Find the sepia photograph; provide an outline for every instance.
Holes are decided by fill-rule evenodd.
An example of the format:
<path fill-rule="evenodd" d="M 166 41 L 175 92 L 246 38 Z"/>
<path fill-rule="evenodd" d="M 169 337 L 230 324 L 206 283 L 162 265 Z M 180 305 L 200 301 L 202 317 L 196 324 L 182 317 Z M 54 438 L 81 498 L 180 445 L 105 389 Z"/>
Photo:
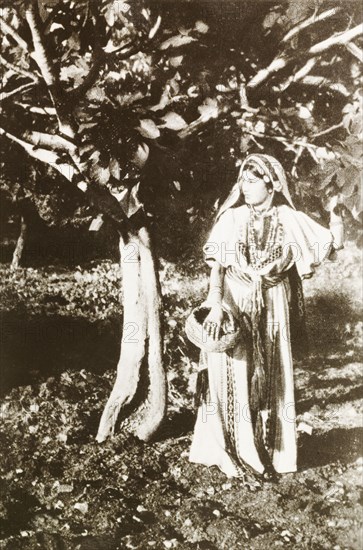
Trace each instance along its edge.
<path fill-rule="evenodd" d="M 363 360 L 363 195 L 363 4 L 358 0 L 0 0 L 0 148 L 0 550 L 269 550 L 282 548 L 304 550 L 363 550 Z"/>

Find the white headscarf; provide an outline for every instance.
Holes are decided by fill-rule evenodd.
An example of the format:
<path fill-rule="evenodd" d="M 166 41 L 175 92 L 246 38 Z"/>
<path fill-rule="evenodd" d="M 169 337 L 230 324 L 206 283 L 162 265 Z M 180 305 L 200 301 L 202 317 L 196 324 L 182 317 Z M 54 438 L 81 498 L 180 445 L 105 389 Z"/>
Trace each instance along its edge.
<path fill-rule="evenodd" d="M 269 155 L 263 154 L 251 154 L 246 157 L 241 166 L 237 180 L 225 202 L 222 205 L 218 213 L 218 217 L 226 210 L 236 204 L 242 193 L 241 185 L 242 181 L 242 175 L 247 165 L 252 164 L 256 165 L 268 176 L 275 191 L 282 193 L 291 207 L 295 210 L 288 188 L 285 172 L 280 162 L 275 158 Z"/>

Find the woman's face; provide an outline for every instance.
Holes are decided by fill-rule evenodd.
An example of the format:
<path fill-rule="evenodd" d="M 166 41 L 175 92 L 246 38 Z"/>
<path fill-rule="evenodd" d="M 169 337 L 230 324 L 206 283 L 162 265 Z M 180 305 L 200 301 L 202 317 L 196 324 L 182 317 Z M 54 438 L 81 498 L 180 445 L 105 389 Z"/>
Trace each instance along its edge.
<path fill-rule="evenodd" d="M 242 191 L 245 197 L 246 203 L 255 206 L 262 204 L 266 201 L 270 194 L 265 181 L 264 180 L 264 176 L 256 173 L 256 171 L 251 171 L 247 169 L 242 173 Z"/>

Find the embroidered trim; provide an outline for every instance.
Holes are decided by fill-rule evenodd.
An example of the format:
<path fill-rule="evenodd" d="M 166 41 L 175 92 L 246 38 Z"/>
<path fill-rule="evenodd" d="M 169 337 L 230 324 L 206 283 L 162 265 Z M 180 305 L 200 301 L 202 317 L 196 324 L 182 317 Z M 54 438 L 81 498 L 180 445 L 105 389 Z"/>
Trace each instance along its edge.
<path fill-rule="evenodd" d="M 244 257 L 248 265 L 250 265 L 257 271 L 281 257 L 283 252 L 284 229 L 278 218 L 277 208 L 274 207 L 271 216 L 265 216 L 264 221 L 263 236 L 259 239 L 256 234 L 255 225 L 256 215 L 251 208 L 247 229 L 247 243 L 243 239 L 242 231 L 239 231 L 239 240 L 237 244 L 238 249 L 238 253 Z"/>

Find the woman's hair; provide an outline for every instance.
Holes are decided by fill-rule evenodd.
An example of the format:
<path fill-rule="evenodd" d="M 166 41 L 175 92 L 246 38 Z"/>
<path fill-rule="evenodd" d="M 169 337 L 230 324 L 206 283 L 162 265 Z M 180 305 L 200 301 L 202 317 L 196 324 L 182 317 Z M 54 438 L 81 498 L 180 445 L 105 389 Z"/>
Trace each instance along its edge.
<path fill-rule="evenodd" d="M 240 174 L 239 173 L 238 181 L 240 185 L 240 196 L 238 200 L 233 207 L 234 208 L 240 206 L 245 203 L 244 195 L 241 187 L 242 175 L 247 170 L 257 177 L 266 176 L 265 182 L 267 190 L 273 190 L 274 188 L 273 184 L 268 174 L 259 166 L 253 162 L 251 162 L 246 164 Z M 288 205 L 291 209 L 291 205 L 282 192 L 275 190 L 272 202 L 272 206 Z"/>
<path fill-rule="evenodd" d="M 285 172 L 280 162 L 276 159 L 268 155 L 262 154 L 250 154 L 242 164 L 239 171 L 236 183 L 230 191 L 226 198 L 219 202 L 220 206 L 216 218 L 218 219 L 223 212 L 230 208 L 236 208 L 246 203 L 242 188 L 242 176 L 247 170 L 257 177 L 264 179 L 266 186 L 268 190 L 274 190 L 272 205 L 275 206 L 285 205 L 293 209 L 295 208 L 291 199 L 287 184 Z"/>
<path fill-rule="evenodd" d="M 243 173 L 247 171 L 251 172 L 253 175 L 260 178 L 261 176 L 264 177 L 264 182 L 265 180 L 266 187 L 268 190 L 273 189 L 273 184 L 270 178 L 269 174 L 268 174 L 259 166 L 256 163 L 252 162 L 248 162 L 243 168 L 239 176 L 239 182 L 241 182 Z"/>

